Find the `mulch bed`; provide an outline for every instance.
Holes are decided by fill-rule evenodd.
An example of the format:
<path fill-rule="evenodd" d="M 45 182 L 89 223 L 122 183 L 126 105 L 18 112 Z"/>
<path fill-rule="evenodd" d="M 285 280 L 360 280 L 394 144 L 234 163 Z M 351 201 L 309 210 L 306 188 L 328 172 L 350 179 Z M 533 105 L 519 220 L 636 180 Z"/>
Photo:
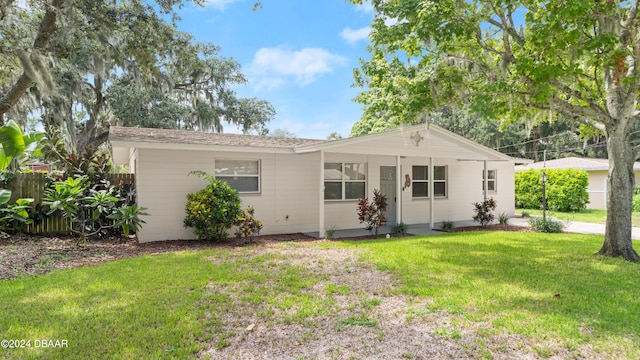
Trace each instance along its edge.
<path fill-rule="evenodd" d="M 138 243 L 136 237 L 97 239 L 78 244 L 77 238 L 69 237 L 23 235 L 9 235 L 0 233 L 0 279 L 10 279 L 22 275 L 33 275 L 44 274 L 57 269 L 63 269 L 98 264 L 108 261 L 139 256 L 147 254 L 157 254 L 187 250 L 199 250 L 224 247 L 231 248 L 235 247 L 286 241 L 304 242 L 325 241 L 299 233 L 261 236 L 250 239 L 228 239 L 218 242 L 190 240 L 178 240 L 144 243 Z M 510 231 L 527 232 L 528 228 L 506 225 L 490 225 L 484 228 L 479 226 L 453 228 L 451 232 L 486 230 Z M 374 239 L 373 235 L 338 239 L 340 240 L 359 240 Z M 377 239 L 384 239 L 386 235 L 379 235 Z M 402 237 L 394 234 L 393 238 Z M 404 236 L 413 236 L 409 234 Z"/>

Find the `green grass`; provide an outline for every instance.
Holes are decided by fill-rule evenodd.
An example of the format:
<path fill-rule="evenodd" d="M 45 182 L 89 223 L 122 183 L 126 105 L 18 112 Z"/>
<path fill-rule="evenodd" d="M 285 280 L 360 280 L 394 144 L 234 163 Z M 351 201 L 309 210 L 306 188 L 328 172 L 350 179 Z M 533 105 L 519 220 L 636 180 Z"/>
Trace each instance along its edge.
<path fill-rule="evenodd" d="M 606 223 L 606 210 L 585 209 L 580 211 L 574 212 L 547 211 L 547 214 L 561 220 L 565 220 L 581 222 L 598 223 Z M 528 212 L 531 215 L 542 216 L 542 210 L 532 209 L 517 209 L 516 213 Z M 632 213 L 632 225 L 640 227 L 640 213 Z"/>
<path fill-rule="evenodd" d="M 0 358 L 63 358 L 67 359 L 116 358 L 134 359 L 145 358 L 192 358 L 208 341 L 220 348 L 227 346 L 233 333 L 224 332 L 221 320 L 222 315 L 238 311 L 257 316 L 267 321 L 288 323 L 305 321 L 310 317 L 329 311 L 333 305 L 332 298 L 310 296 L 310 289 L 323 278 L 302 267 L 287 265 L 284 257 L 273 255 L 231 257 L 226 250 L 209 250 L 197 252 L 184 252 L 122 260 L 89 267 L 52 272 L 48 275 L 0 281 L 0 339 L 49 340 L 67 340 L 68 348 L 55 348 L 0 349 Z M 286 312 L 286 316 L 278 315 L 280 310 Z M 345 290 L 337 286 L 337 293 Z"/>
<path fill-rule="evenodd" d="M 575 351 L 581 345 L 589 343 L 599 352 L 611 353 L 630 358 L 640 358 L 640 265 L 616 259 L 593 256 L 603 243 L 600 236 L 557 234 L 471 232 L 444 235 L 388 240 L 362 241 L 351 243 L 347 246 L 372 249 L 365 258 L 376 263 L 379 269 L 392 272 L 399 279 L 402 293 L 430 300 L 422 311 L 427 314 L 440 309 L 454 315 L 456 327 L 439 330 L 439 335 L 455 338 L 458 330 L 473 323 L 490 323 L 492 327 L 477 334 L 488 336 L 505 332 L 521 335 L 539 342 L 558 341 L 565 347 Z M 408 315 L 412 318 L 420 317 L 420 310 L 413 309 Z M 541 345 L 538 350 L 544 354 L 548 349 Z"/>
<path fill-rule="evenodd" d="M 270 253 L 262 254 L 259 249 L 248 247 L 235 250 L 191 251 L 121 260 L 94 266 L 58 271 L 45 275 L 0 281 L 0 339 L 68 340 L 68 348 L 0 349 L 0 358 L 56 358 L 75 359 L 98 358 L 130 359 L 135 358 L 192 358 L 208 344 L 224 349 L 236 334 L 222 323 L 223 318 L 257 319 L 264 324 L 309 324 L 309 332 L 299 334 L 299 341 L 314 337 L 312 320 L 320 316 L 334 316 L 336 330 L 357 326 L 378 328 L 377 322 L 371 313 L 383 300 L 331 282 L 329 277 L 290 263 L 284 255 Z M 614 358 L 640 358 L 640 265 L 592 255 L 601 247 L 602 237 L 583 235 L 494 232 L 469 232 L 397 239 L 317 244 L 322 247 L 340 246 L 371 249 L 361 255 L 380 269 L 394 273 L 399 291 L 415 298 L 405 315 L 409 321 L 426 321 L 436 312 L 445 311 L 452 320 L 438 325 L 434 334 L 450 341 L 459 341 L 469 331 L 476 333 L 477 356 L 490 358 L 489 343 L 493 335 L 516 334 L 532 341 L 532 351 L 543 357 L 554 356 L 557 342 L 580 358 L 581 345 L 589 344 L 598 354 L 608 354 Z M 356 295 L 359 300 L 351 315 L 337 315 L 335 299 L 348 294 Z"/>

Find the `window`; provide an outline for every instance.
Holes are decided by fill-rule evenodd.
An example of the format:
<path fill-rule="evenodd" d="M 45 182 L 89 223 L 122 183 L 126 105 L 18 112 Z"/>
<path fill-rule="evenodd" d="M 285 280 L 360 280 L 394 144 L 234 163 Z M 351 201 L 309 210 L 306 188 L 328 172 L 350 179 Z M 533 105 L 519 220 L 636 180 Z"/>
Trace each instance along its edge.
<path fill-rule="evenodd" d="M 429 197 L 429 183 L 428 166 L 420 165 L 412 166 L 412 196 L 415 198 L 424 198 Z M 433 166 L 434 174 L 433 185 L 435 197 L 447 197 L 447 166 Z"/>
<path fill-rule="evenodd" d="M 256 160 L 215 160 L 215 178 L 226 182 L 240 193 L 260 193 L 260 162 Z"/>
<path fill-rule="evenodd" d="M 324 163 L 324 174 L 325 200 L 355 200 L 364 197 L 366 193 L 366 163 Z"/>
<path fill-rule="evenodd" d="M 496 192 L 497 190 L 496 182 L 497 180 L 497 170 L 487 170 L 487 191 L 492 192 Z M 483 178 L 482 187 L 482 188 L 484 192 L 485 174 L 484 169 L 482 172 L 482 180 Z"/>
<path fill-rule="evenodd" d="M 415 198 L 428 197 L 428 166 L 412 166 L 412 196 Z"/>

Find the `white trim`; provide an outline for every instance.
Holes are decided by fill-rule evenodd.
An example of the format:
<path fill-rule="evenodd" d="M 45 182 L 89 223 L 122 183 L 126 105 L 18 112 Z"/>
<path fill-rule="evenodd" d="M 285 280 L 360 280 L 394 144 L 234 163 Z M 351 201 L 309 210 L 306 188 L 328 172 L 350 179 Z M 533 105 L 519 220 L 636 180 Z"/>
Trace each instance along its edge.
<path fill-rule="evenodd" d="M 159 149 L 168 150 L 186 150 L 215 152 L 237 152 L 260 153 L 294 154 L 293 148 L 267 147 L 258 147 L 218 145 L 188 144 L 166 143 L 142 142 L 133 142 L 117 141 L 110 140 L 112 147 L 125 148 Z"/>
<path fill-rule="evenodd" d="M 402 182 L 401 175 L 402 177 L 401 166 L 401 159 L 398 154 L 396 157 L 396 190 L 395 188 L 396 194 L 396 224 L 402 223 Z"/>
<path fill-rule="evenodd" d="M 428 191 L 431 196 L 429 197 L 430 217 L 429 226 L 432 231 L 434 228 L 434 220 L 435 216 L 434 211 L 435 206 L 434 205 L 435 198 L 434 189 L 434 181 L 431 180 L 434 178 L 434 173 L 433 158 L 429 156 L 429 163 L 428 167 L 429 175 L 430 180 L 428 184 Z"/>
<path fill-rule="evenodd" d="M 324 188 L 324 151 L 320 150 L 319 152 L 320 156 L 319 175 L 319 238 L 325 238 L 325 211 Z"/>

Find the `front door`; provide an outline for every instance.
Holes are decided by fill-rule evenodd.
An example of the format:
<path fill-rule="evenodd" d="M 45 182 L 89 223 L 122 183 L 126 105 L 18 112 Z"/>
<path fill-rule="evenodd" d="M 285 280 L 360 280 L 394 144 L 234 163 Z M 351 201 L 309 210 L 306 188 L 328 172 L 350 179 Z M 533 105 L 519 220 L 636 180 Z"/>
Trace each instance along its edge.
<path fill-rule="evenodd" d="M 380 166 L 380 190 L 382 194 L 386 196 L 388 205 L 387 210 L 387 224 L 396 224 L 396 166 Z"/>

